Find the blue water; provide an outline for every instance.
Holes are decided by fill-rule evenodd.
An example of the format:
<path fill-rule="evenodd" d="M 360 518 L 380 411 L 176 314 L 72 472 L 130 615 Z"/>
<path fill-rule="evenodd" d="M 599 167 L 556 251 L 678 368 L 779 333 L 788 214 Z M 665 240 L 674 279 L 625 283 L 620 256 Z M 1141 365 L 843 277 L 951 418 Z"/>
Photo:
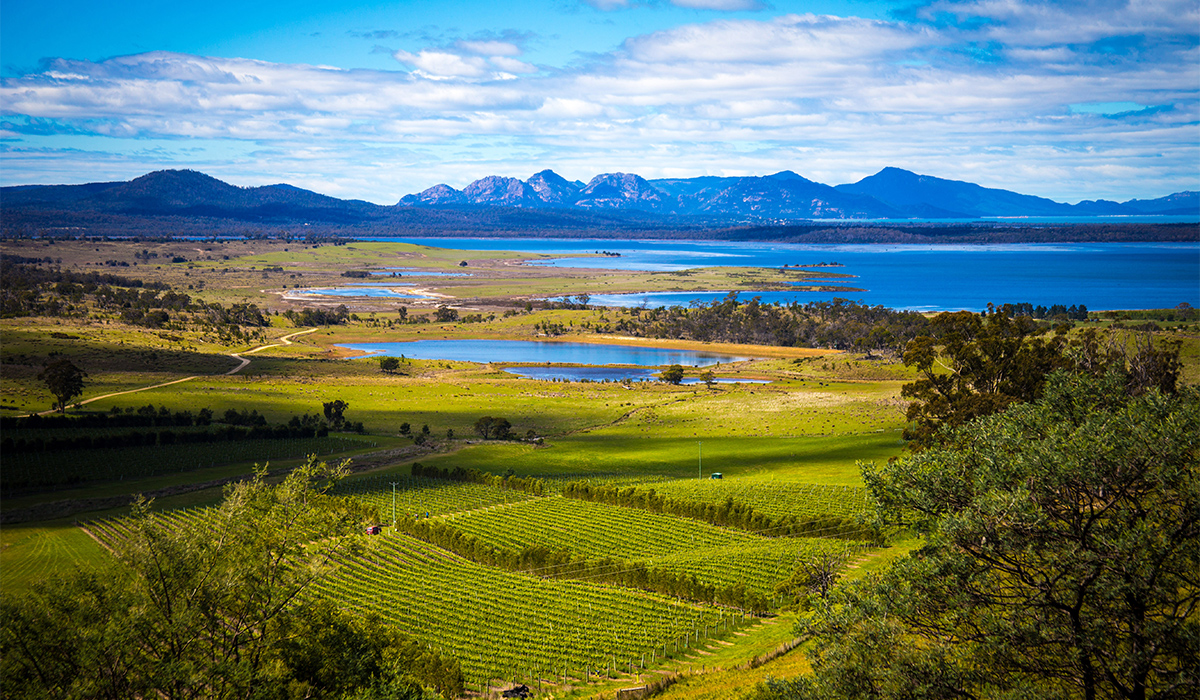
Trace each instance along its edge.
<path fill-rule="evenodd" d="M 628 380 L 637 381 L 654 381 L 659 379 L 659 370 L 624 367 L 588 366 L 555 366 L 553 367 L 530 367 L 508 368 L 503 371 L 522 377 L 546 381 L 558 380 L 573 381 L 587 380 L 596 382 Z M 723 378 L 717 377 L 715 383 L 754 383 L 759 384 L 770 383 L 765 380 L 757 380 L 734 378 Z M 686 377 L 681 383 L 689 385 L 703 383 L 698 377 Z"/>
<path fill-rule="evenodd" d="M 310 295 L 336 297 L 357 297 L 418 299 L 427 298 L 423 295 L 405 292 L 388 288 L 376 287 L 339 287 L 337 288 L 313 288 L 294 291 L 303 294 Z"/>
<path fill-rule="evenodd" d="M 691 241 L 637 241 L 602 239 L 516 239 L 424 238 L 403 240 L 424 245 L 469 250 L 504 250 L 548 254 L 591 253 L 602 250 L 622 253 L 620 257 L 572 258 L 538 263 L 560 267 L 660 271 L 712 266 L 780 267 L 835 262 L 844 266 L 811 270 L 854 275 L 849 279 L 829 279 L 819 283 L 858 288 L 863 291 L 741 293 L 742 299 L 760 295 L 765 302 L 803 302 L 841 297 L 872 305 L 915 310 L 982 310 L 989 304 L 1028 302 L 1037 305 L 1086 305 L 1090 310 L 1168 308 L 1183 302 L 1200 307 L 1200 243 L 1096 243 L 972 245 L 810 245 L 771 243 Z M 593 295 L 590 303 L 623 306 L 688 304 L 694 300 L 705 302 L 725 296 L 725 291 L 705 293 Z"/>
<path fill-rule="evenodd" d="M 470 277 L 470 273 L 424 271 L 416 268 L 390 267 L 380 271 L 372 271 L 370 275 L 377 276 L 390 276 L 394 274 L 398 277 Z"/>
<path fill-rule="evenodd" d="M 388 343 L 347 344 L 342 347 L 372 354 L 417 359 L 433 359 L 488 363 L 556 363 L 576 365 L 631 365 L 645 367 L 656 367 L 674 364 L 701 367 L 750 359 L 746 357 L 703 352 L 660 348 L 561 342 L 464 339 L 460 340 L 428 340 Z"/>

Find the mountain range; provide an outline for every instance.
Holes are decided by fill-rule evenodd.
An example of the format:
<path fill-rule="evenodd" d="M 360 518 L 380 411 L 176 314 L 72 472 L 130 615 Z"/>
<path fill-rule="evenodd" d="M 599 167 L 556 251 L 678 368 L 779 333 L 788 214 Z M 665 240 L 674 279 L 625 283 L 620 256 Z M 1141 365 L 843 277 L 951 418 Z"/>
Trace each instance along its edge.
<path fill-rule="evenodd" d="M 285 184 L 241 188 L 192 170 L 156 171 L 128 181 L 71 185 L 31 185 L 0 188 L 0 222 L 8 235 L 32 228 L 79 228 L 105 234 L 133 225 L 139 233 L 162 224 L 204 221 L 209 228 L 229 229 L 231 225 L 310 225 L 386 235 L 449 235 L 539 231 L 538 235 L 582 234 L 709 231 L 732 227 L 772 227 L 802 225 L 813 220 L 936 220 L 998 217 L 1200 215 L 1200 191 L 1181 192 L 1153 200 L 1087 201 L 1071 204 L 970 183 L 928 176 L 890 167 L 854 183 L 829 186 L 788 171 L 757 177 L 703 177 L 648 180 L 632 173 L 605 173 L 586 182 L 570 181 L 547 169 L 524 180 L 495 176 L 484 177 L 459 190 L 444 184 L 402 197 L 394 206 L 331 197 Z"/>
<path fill-rule="evenodd" d="M 427 207 L 474 206 L 639 211 L 655 214 L 743 221 L 793 221 L 819 219 L 966 219 L 992 217 L 1162 215 L 1200 214 L 1200 192 L 1183 192 L 1153 200 L 1107 201 L 1103 200 L 1066 204 L 1035 196 L 924 175 L 890 167 L 855 183 L 831 186 L 815 182 L 788 170 L 762 177 L 707 177 L 647 180 L 633 173 L 608 173 L 595 176 L 590 182 L 570 181 L 547 169 L 523 181 L 513 178 L 489 176 L 473 182 L 461 191 L 444 184 L 401 198 L 399 206 Z"/>

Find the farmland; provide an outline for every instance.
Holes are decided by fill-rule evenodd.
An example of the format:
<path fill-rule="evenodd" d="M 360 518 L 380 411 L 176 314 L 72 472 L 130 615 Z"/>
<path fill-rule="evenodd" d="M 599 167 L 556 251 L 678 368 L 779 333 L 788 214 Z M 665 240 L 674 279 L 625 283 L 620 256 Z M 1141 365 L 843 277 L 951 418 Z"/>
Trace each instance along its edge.
<path fill-rule="evenodd" d="M 71 314 L 4 318 L 0 365 L 5 437 L 14 439 L 4 457 L 5 514 L 26 514 L 0 534 L 0 585 L 16 591 L 77 565 L 98 570 L 112 564 L 103 547 L 119 547 L 127 534 L 128 501 L 137 493 L 156 494 L 154 507 L 172 528 L 202 528 L 208 508 L 221 500 L 221 484 L 264 466 L 278 472 L 315 453 L 332 463 L 348 458 L 351 472 L 335 489 L 385 527 L 381 536 L 352 535 L 359 543 L 305 594 L 345 609 L 376 614 L 396 629 L 460 662 L 469 690 L 485 693 L 518 681 L 544 693 L 587 695 L 726 656 L 740 663 L 789 640 L 796 597 L 781 588 L 804 563 L 834 561 L 846 577 L 898 556 L 914 544 L 901 533 L 871 531 L 858 521 L 872 510 L 858 463 L 883 463 L 903 452 L 904 407 L 899 388 L 916 375 L 892 355 L 800 348 L 621 338 L 595 329 L 610 326 L 621 310 L 527 303 L 536 290 L 575 292 L 657 289 L 679 281 L 647 273 L 589 275 L 515 265 L 523 256 L 371 243 L 313 247 L 276 241 L 191 244 L 186 263 L 148 264 L 142 249 L 168 260 L 186 253 L 183 243 L 101 243 L 104 256 L 141 261 L 136 273 L 220 304 L 258 304 L 265 324 L 233 331 L 205 325 L 213 310 L 178 311 L 166 327 L 151 331 L 82 296 Z M 719 366 L 719 377 L 768 383 L 671 385 L 663 382 L 558 382 L 521 379 L 485 362 L 404 359 L 387 372 L 376 358 L 354 358 L 344 344 L 424 339 L 544 339 L 548 326 L 582 342 L 665 344 L 750 357 Z M 452 271 L 465 261 L 475 277 L 422 279 L 440 302 L 354 301 L 354 314 L 304 334 L 290 311 L 333 306 L 286 297 L 287 286 L 337 285 L 345 272 L 394 263 L 430 272 Z M 48 409 L 53 398 L 37 373 L 50 357 L 71 359 L 88 372 L 72 415 L 153 416 L 211 411 L 212 425 L 141 429 L 146 444 L 79 448 L 54 439 L 125 440 L 133 428 L 38 428 L 15 417 Z M 190 433 L 226 431 L 252 412 L 261 419 L 262 438 L 185 442 Z M 697 288 L 763 282 L 765 273 L 718 269 L 686 279 Z M 64 266 L 85 266 L 90 253 L 82 243 L 56 242 Z M 490 439 L 476 430 L 483 417 L 504 418 L 513 428 L 507 439 Z M 438 306 L 447 302 L 480 318 L 437 321 Z M 730 661 L 713 677 L 741 683 Z M 1194 339 L 1182 332 L 1186 359 L 1195 355 Z M 344 421 L 329 412 L 335 401 L 344 404 Z M 12 249 L 30 255 L 32 242 Z"/>

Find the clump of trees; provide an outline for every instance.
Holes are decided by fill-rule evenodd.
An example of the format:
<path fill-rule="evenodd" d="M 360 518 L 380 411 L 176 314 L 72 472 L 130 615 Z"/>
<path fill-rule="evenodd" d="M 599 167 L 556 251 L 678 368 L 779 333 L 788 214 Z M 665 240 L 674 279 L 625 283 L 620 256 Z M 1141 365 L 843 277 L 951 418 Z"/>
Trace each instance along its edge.
<path fill-rule="evenodd" d="M 1178 342 L 1157 341 L 1149 334 L 1104 333 L 1092 327 L 1070 339 L 1062 325 L 1049 333 L 1029 316 L 1012 316 L 1000 308 L 985 314 L 962 312 L 939 314 L 930 321 L 925 333 L 909 342 L 902 357 L 905 364 L 916 368 L 920 377 L 902 388 L 902 395 L 913 400 L 906 412 L 910 423 L 904 434 L 912 449 L 922 449 L 938 442 L 942 427 L 954 427 L 1040 397 L 1048 374 L 1060 368 L 1096 375 L 1114 371 L 1123 377 L 1130 392 L 1136 394 L 1152 388 L 1173 393 L 1181 370 Z"/>
<path fill-rule="evenodd" d="M 305 308 L 298 310 L 289 309 L 282 314 L 297 326 L 317 326 L 344 325 L 350 317 L 348 306 L 340 305 L 334 309 L 314 308 Z"/>
<path fill-rule="evenodd" d="M 879 525 L 907 527 L 923 536 L 925 545 L 885 572 L 865 582 L 835 590 L 801 631 L 813 641 L 813 675 L 762 687 L 763 698 L 922 697 L 999 698 L 1017 697 L 1096 698 L 1193 697 L 1200 687 L 1200 467 L 1195 446 L 1200 430 L 1200 393 L 1189 387 L 1170 394 L 1154 385 L 1140 392 L 1123 371 L 1093 373 L 1060 370 L 1047 377 L 1041 398 L 946 430 L 939 443 L 898 461 L 864 467 L 864 479 L 879 505 Z"/>
<path fill-rule="evenodd" d="M 404 637 L 376 618 L 355 616 L 309 594 L 324 570 L 362 545 L 358 538 L 346 536 L 377 520 L 379 515 L 356 500 L 334 497 L 330 492 L 346 471 L 311 460 L 274 486 L 263 475 L 227 488 L 225 499 L 203 528 L 182 527 L 152 515 L 146 502 L 135 507 L 129 537 L 116 546 L 114 565 L 55 578 L 21 594 L 0 594 L 0 673 L 7 698 L 219 698 L 352 697 L 421 698 L 425 685 L 450 698 L 463 693 L 463 678 L 458 663 Z"/>
<path fill-rule="evenodd" d="M 898 352 L 908 340 L 917 336 L 927 324 L 927 319 L 917 312 L 897 311 L 880 306 L 867 306 L 845 299 L 785 304 L 764 304 L 756 297 L 744 302 L 733 292 L 722 300 L 687 308 L 676 306 L 653 309 L 628 309 L 614 324 L 613 331 L 636 336 L 797 347 L 825 347 L 846 350 Z"/>
<path fill-rule="evenodd" d="M 160 282 L 148 283 L 124 276 L 94 272 L 83 273 L 39 266 L 48 260 L 0 254 L 0 277 L 6 281 L 0 289 L 0 317 L 45 316 L 68 316 L 85 317 L 93 308 L 118 316 L 126 323 L 152 328 L 197 326 L 214 333 L 223 341 L 247 341 L 254 335 L 245 329 L 265 328 L 269 323 L 255 304 L 238 303 L 225 307 L 218 303 L 205 303 Z"/>
<path fill-rule="evenodd" d="M 662 382 L 674 385 L 680 385 L 684 376 L 684 371 L 681 365 L 674 364 L 661 371 L 659 376 Z"/>
<path fill-rule="evenodd" d="M 510 439 L 512 436 L 512 425 L 507 419 L 499 417 L 485 416 L 478 419 L 473 426 L 476 433 L 485 439 L 500 440 Z"/>

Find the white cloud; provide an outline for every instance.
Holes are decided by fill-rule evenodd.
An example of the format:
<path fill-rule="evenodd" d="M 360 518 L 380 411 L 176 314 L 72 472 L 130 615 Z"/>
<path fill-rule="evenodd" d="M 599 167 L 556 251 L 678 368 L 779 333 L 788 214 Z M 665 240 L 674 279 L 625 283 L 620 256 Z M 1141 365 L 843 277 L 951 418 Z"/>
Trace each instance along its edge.
<path fill-rule="evenodd" d="M 3 179 L 16 184 L 38 158 L 33 146 L 110 144 L 122 139 L 225 140 L 243 144 L 247 153 L 271 153 L 259 168 L 288 172 L 327 172 L 329 181 L 367 188 L 355 195 L 388 202 L 441 181 L 459 186 L 488 173 L 529 174 L 548 166 L 582 180 L 604 170 L 657 174 L 768 173 L 787 168 L 828 183 L 853 181 L 888 164 L 1062 199 L 1159 195 L 1197 187 L 1195 123 L 1200 122 L 1200 50 L 1188 25 L 1197 11 L 1185 3 L 1132 1 L 1103 11 L 1061 9 L 1057 4 L 983 1 L 934 4 L 927 23 L 794 14 L 752 21 L 728 18 L 630 37 L 619 49 L 564 68 L 535 66 L 522 59 L 521 39 L 505 35 L 478 37 L 393 55 L 410 70 L 355 70 L 154 52 L 99 61 L 53 60 L 41 71 L 0 80 L 0 106 L 13 122 L 4 128 Z M 1133 115 L 1079 113 L 1072 104 L 1129 103 L 1156 107 Z M 228 172 L 251 174 L 253 155 Z M 960 23 L 939 20 L 947 11 L 959 15 Z"/>
<path fill-rule="evenodd" d="M 539 70 L 536 66 L 522 61 L 504 56 L 493 56 L 488 59 L 491 64 L 500 70 L 512 73 L 535 73 Z"/>
<path fill-rule="evenodd" d="M 464 57 L 454 53 L 430 50 L 423 50 L 415 54 L 400 50 L 394 53 L 393 57 L 400 62 L 414 66 L 426 76 L 438 78 L 454 77 L 467 78 L 476 78 L 488 75 L 486 60 L 478 57 Z"/>

